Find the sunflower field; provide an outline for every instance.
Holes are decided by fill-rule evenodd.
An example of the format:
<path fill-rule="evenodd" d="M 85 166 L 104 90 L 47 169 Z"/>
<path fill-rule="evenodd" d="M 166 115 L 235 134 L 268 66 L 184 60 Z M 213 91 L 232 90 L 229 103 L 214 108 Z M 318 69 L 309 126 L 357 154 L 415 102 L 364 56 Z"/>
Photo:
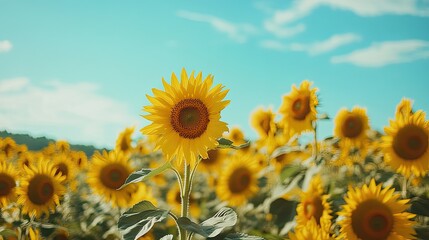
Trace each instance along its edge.
<path fill-rule="evenodd" d="M 413 100 L 405 98 L 398 100 L 397 108 L 392 110 L 395 116 L 381 133 L 373 130 L 365 108 L 357 106 L 351 109 L 339 109 L 335 117 L 318 112 L 318 88 L 306 79 L 283 95 L 280 109 L 260 108 L 252 113 L 250 121 L 259 138 L 250 141 L 239 127 L 232 127 L 222 120 L 222 110 L 228 107 L 228 89 L 221 84 L 215 84 L 213 75 L 183 71 L 178 75 L 172 74 L 170 81 L 162 79 L 163 89 L 154 89 L 146 96 L 151 104 L 143 107 L 142 116 L 151 123 L 141 129 L 137 139 L 133 139 L 134 127 L 126 128 L 118 137 L 114 149 L 97 151 L 91 156 L 72 149 L 66 141 L 53 142 L 40 151 L 31 151 L 24 145 L 19 145 L 11 138 L 0 139 L 0 239 L 141 239 L 207 239 L 248 240 L 265 239 L 320 240 L 337 239 L 364 240 L 429 239 L 429 124 L 424 111 L 413 108 Z M 317 135 L 319 121 L 334 121 L 333 136 L 320 140 Z M 303 142 L 302 136 L 313 140 Z"/>

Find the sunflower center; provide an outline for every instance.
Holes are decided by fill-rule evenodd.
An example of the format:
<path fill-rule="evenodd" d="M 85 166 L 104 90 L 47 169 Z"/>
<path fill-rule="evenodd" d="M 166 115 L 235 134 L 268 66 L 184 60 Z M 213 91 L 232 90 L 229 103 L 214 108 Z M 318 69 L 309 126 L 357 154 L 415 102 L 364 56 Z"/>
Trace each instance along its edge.
<path fill-rule="evenodd" d="M 54 186 L 52 181 L 50 177 L 45 175 L 36 175 L 29 181 L 28 190 L 28 197 L 29 199 L 33 204 L 40 205 L 46 204 L 49 200 L 50 201 L 54 194 Z"/>
<path fill-rule="evenodd" d="M 115 190 L 122 186 L 125 182 L 129 174 L 128 170 L 122 165 L 120 164 L 111 164 L 106 166 L 101 170 L 100 179 L 103 185 L 108 188 Z"/>
<path fill-rule="evenodd" d="M 407 160 L 414 160 L 419 158 L 427 152 L 428 148 L 428 136 L 422 128 L 415 125 L 407 125 L 399 130 L 393 140 L 393 148 L 396 154 L 400 157 Z"/>
<path fill-rule="evenodd" d="M 352 221 L 351 225 L 355 234 L 361 239 L 374 240 L 380 240 L 388 238 L 393 227 L 393 215 L 387 206 L 378 200 L 371 199 L 360 203 L 352 213 L 351 217 Z"/>
<path fill-rule="evenodd" d="M 351 115 L 346 118 L 344 123 L 342 126 L 342 132 L 345 137 L 350 138 L 354 138 L 358 137 L 361 133 L 363 129 L 363 124 L 361 120 L 358 116 L 355 116 Z"/>
<path fill-rule="evenodd" d="M 214 149 L 215 150 L 209 150 L 208 153 L 208 158 L 202 160 L 202 163 L 207 165 L 211 165 L 217 162 L 218 157 L 219 153 L 218 155 L 218 150 Z"/>
<path fill-rule="evenodd" d="M 310 98 L 307 96 L 301 96 L 303 97 L 299 97 L 293 101 L 292 106 L 292 115 L 294 119 L 299 120 L 304 120 L 310 111 Z"/>
<path fill-rule="evenodd" d="M 16 185 L 16 184 L 13 178 L 10 176 L 6 174 L 2 173 L 1 175 L 0 173 L 0 197 L 9 195 L 9 194 Z"/>
<path fill-rule="evenodd" d="M 209 117 L 209 113 L 206 106 L 201 100 L 197 99 L 184 99 L 175 105 L 171 111 L 170 118 L 170 122 L 173 128 L 180 136 L 185 138 L 192 139 L 200 137 L 206 130 L 210 120 Z"/>
<path fill-rule="evenodd" d="M 232 193 L 240 193 L 246 190 L 250 186 L 251 180 L 251 172 L 246 168 L 242 167 L 237 169 L 232 173 L 228 182 L 228 184 L 229 188 Z"/>
<path fill-rule="evenodd" d="M 304 215 L 309 221 L 313 216 L 316 221 L 319 226 L 320 224 L 320 220 L 323 214 L 323 209 L 324 211 L 322 199 L 318 196 L 316 196 L 305 200 L 303 204 Z"/>
<path fill-rule="evenodd" d="M 63 176 L 67 177 L 68 175 L 68 168 L 66 164 L 64 163 L 60 163 L 55 166 L 57 169 L 55 173 L 55 175 L 61 174 Z"/>

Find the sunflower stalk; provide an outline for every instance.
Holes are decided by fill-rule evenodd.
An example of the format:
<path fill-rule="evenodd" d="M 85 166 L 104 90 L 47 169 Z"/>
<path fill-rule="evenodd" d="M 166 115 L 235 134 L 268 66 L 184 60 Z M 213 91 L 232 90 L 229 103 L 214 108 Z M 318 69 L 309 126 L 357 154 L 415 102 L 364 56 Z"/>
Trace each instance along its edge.
<path fill-rule="evenodd" d="M 191 170 L 190 165 L 186 163 L 185 165 L 184 174 L 184 178 L 182 184 L 183 184 L 181 190 L 181 217 L 188 217 L 189 207 L 189 200 L 191 189 L 191 181 L 192 183 Z M 180 238 L 182 240 L 186 240 L 187 238 L 187 232 L 184 228 L 179 228 L 179 232 Z"/>

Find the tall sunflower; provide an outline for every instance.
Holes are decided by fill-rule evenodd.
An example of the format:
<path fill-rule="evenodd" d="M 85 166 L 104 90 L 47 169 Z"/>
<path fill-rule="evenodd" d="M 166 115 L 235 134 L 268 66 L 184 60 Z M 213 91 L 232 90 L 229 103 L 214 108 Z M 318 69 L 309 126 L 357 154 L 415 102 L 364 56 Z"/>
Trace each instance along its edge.
<path fill-rule="evenodd" d="M 296 229 L 299 229 L 303 227 L 312 219 L 314 219 L 319 227 L 325 232 L 329 232 L 331 224 L 331 210 L 328 201 L 329 196 L 324 194 L 322 182 L 320 177 L 317 176 L 313 178 L 307 191 L 301 193 L 301 201 L 297 207 L 297 214 L 296 219 L 297 225 Z"/>
<path fill-rule="evenodd" d="M 17 148 L 17 144 L 16 143 L 12 138 L 8 137 L 5 138 L 0 140 L 0 152 L 3 152 L 7 158 L 11 158 L 15 156 Z"/>
<path fill-rule="evenodd" d="M 340 237 L 351 240 L 363 239 L 370 240 L 377 240 L 384 239 L 388 240 L 399 239 L 416 239 L 413 235 L 415 232 L 413 228 L 414 223 L 411 219 L 416 215 L 406 212 L 408 205 L 408 199 L 402 200 L 398 200 L 400 195 L 394 193 L 395 189 L 387 188 L 382 189 L 381 183 L 377 186 L 373 178 L 369 185 L 363 185 L 361 189 L 349 187 L 348 193 L 345 199 L 346 204 L 342 206 L 342 210 L 337 214 L 343 218 L 339 223 L 341 227 L 340 232 Z"/>
<path fill-rule="evenodd" d="M 202 171 L 212 174 L 219 171 L 222 168 L 224 161 L 228 154 L 228 150 L 222 149 L 213 149 L 208 151 L 208 158 L 206 158 L 202 159 L 199 165 L 200 166 Z"/>
<path fill-rule="evenodd" d="M 429 122 L 425 118 L 425 113 L 420 110 L 415 113 L 407 115 L 399 115 L 397 119 L 390 121 L 390 126 L 384 128 L 386 135 L 382 137 L 382 147 L 385 154 L 384 160 L 398 172 L 408 177 L 412 174 L 418 177 L 423 176 L 429 171 Z"/>
<path fill-rule="evenodd" d="M 282 125 L 284 127 L 284 131 L 290 135 L 298 134 L 304 131 L 312 130 L 312 123 L 316 118 L 317 111 L 316 108 L 318 105 L 318 99 L 316 93 L 318 89 L 316 88 L 311 88 L 312 83 L 305 79 L 300 85 L 298 89 L 294 84 L 292 87 L 292 91 L 287 95 L 283 97 L 283 100 L 279 110 L 280 113 L 283 114 Z"/>
<path fill-rule="evenodd" d="M 116 150 L 119 150 L 125 152 L 123 153 L 127 153 L 131 151 L 133 147 L 132 146 L 132 141 L 131 136 L 133 133 L 135 128 L 134 127 L 131 127 L 124 129 L 124 131 L 120 133 L 116 141 Z"/>
<path fill-rule="evenodd" d="M 19 197 L 17 202 L 22 205 L 22 212 L 39 218 L 43 213 L 47 215 L 55 210 L 56 205 L 60 205 L 60 199 L 65 192 L 64 186 L 63 185 L 64 177 L 56 174 L 57 169 L 48 161 L 39 160 L 36 165 L 30 165 L 30 167 L 24 167 L 25 174 L 22 177 L 19 188 L 17 190 Z"/>
<path fill-rule="evenodd" d="M 5 207 L 11 202 L 16 200 L 16 183 L 18 178 L 18 174 L 15 170 L 15 166 L 5 161 L 0 161 L 0 208 L 4 208 Z"/>
<path fill-rule="evenodd" d="M 153 89 L 154 97 L 147 96 L 152 105 L 143 107 L 149 114 L 143 117 L 153 122 L 141 130 L 143 134 L 152 135 L 157 136 L 156 141 L 157 148 L 161 148 L 166 157 L 170 160 L 175 157 L 180 164 L 184 159 L 193 165 L 199 156 L 206 158 L 208 157 L 207 150 L 215 148 L 218 144 L 216 139 L 222 136 L 223 132 L 228 130 L 226 122 L 220 121 L 220 113 L 228 104 L 230 100 L 223 100 L 229 90 L 223 90 L 223 86 L 219 84 L 212 88 L 213 82 L 213 76 L 209 75 L 203 80 L 201 71 L 195 78 L 193 71 L 189 77 L 184 68 L 181 73 L 180 83 L 173 72 L 170 85 L 162 79 L 165 91 Z"/>
<path fill-rule="evenodd" d="M 75 178 L 77 173 L 77 170 L 78 166 L 72 160 L 70 155 L 62 154 L 58 154 L 53 157 L 52 162 L 53 165 L 56 170 L 55 174 L 57 175 L 61 175 L 65 177 L 65 181 L 64 183 L 69 185 L 71 188 L 71 190 L 75 190 L 77 186 L 77 183 Z"/>
<path fill-rule="evenodd" d="M 129 185 L 122 189 L 117 191 L 125 182 L 126 178 L 134 171 L 124 154 L 119 151 L 103 151 L 101 155 L 99 152 L 95 152 L 88 169 L 87 182 L 94 192 L 102 196 L 107 201 L 111 202 L 114 206 L 125 207 L 132 205 L 132 197 L 137 190 L 137 186 L 135 184 Z"/>
<path fill-rule="evenodd" d="M 337 114 L 335 118 L 334 136 L 340 138 L 341 140 L 340 144 L 346 149 L 354 147 L 358 148 L 363 146 L 367 139 L 367 132 L 369 129 L 369 122 L 367 114 L 366 109 L 359 107 L 355 107 L 350 111 L 346 109 L 341 109 Z"/>
<path fill-rule="evenodd" d="M 217 183 L 216 192 L 218 196 L 221 200 L 226 201 L 232 206 L 237 206 L 242 204 L 248 200 L 251 197 L 257 193 L 258 189 L 257 179 L 258 167 L 259 166 L 257 160 L 250 154 L 235 154 L 224 169 L 221 174 Z"/>

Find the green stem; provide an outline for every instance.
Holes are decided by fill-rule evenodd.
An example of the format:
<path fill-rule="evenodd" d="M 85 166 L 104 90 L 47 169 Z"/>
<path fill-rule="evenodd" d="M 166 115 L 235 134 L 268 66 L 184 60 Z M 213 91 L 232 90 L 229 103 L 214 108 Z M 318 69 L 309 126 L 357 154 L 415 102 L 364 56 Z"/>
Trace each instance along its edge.
<path fill-rule="evenodd" d="M 181 205 L 181 217 L 188 217 L 189 202 L 189 198 L 191 190 L 191 180 L 192 182 L 191 175 L 191 171 L 190 166 L 189 164 L 185 164 L 183 185 L 181 193 L 181 200 L 182 204 Z M 181 229 L 180 234 L 180 239 L 182 240 L 186 240 L 187 238 L 187 232 L 185 229 Z"/>
<path fill-rule="evenodd" d="M 313 153 L 314 159 L 316 162 L 318 154 L 317 137 L 317 122 L 315 121 L 313 121 L 313 125 L 314 135 L 314 140 Z"/>
<path fill-rule="evenodd" d="M 408 182 L 406 177 L 404 176 L 402 176 L 403 180 L 402 185 L 402 194 L 401 194 L 403 199 L 405 199 L 407 196 L 407 188 Z"/>

